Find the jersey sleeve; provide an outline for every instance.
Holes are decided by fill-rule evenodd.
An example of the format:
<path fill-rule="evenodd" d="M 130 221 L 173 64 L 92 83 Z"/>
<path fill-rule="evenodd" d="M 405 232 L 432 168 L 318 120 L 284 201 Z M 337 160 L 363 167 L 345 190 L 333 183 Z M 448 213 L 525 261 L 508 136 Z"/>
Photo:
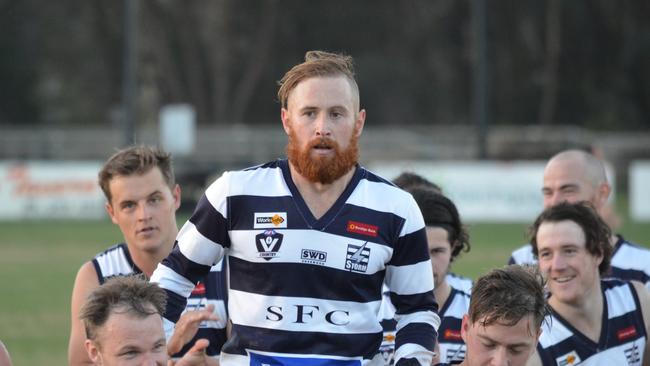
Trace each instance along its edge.
<path fill-rule="evenodd" d="M 151 277 L 151 281 L 159 284 L 167 293 L 167 306 L 164 316 L 166 333 L 173 331 L 173 323 L 177 322 L 186 305 L 187 300 L 198 281 L 209 273 L 210 268 L 224 256 L 225 249 L 231 246 L 228 231 L 228 201 L 229 173 L 226 172 L 206 190 L 189 220 L 185 223 L 179 232 L 172 252 L 159 264 Z"/>
<path fill-rule="evenodd" d="M 406 217 L 398 239 L 394 246 L 393 255 L 386 269 L 386 283 L 390 290 L 390 298 L 396 309 L 397 330 L 395 344 L 395 365 L 430 365 L 437 336 L 437 330 L 440 324 L 440 319 L 437 313 L 438 307 L 433 294 L 434 281 L 429 256 L 424 221 L 415 202 L 412 197 L 406 210 Z"/>

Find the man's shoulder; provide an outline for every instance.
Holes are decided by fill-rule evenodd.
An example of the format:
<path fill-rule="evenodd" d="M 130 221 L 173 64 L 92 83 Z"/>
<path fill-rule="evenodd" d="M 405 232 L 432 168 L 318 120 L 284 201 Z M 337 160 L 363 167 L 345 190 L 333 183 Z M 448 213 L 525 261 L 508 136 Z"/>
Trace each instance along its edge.
<path fill-rule="evenodd" d="M 532 246 L 529 242 L 516 249 L 512 252 L 510 257 L 509 264 L 517 264 L 521 265 L 526 264 L 533 264 L 538 263 L 534 255 Z"/>

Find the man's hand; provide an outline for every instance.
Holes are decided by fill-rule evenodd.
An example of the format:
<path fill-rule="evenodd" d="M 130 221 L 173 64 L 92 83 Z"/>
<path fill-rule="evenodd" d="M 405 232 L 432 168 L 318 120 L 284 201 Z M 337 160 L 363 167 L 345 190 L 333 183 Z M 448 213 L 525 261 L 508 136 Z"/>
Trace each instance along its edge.
<path fill-rule="evenodd" d="M 167 352 L 170 356 L 179 352 L 186 343 L 190 342 L 197 332 L 202 321 L 215 321 L 220 319 L 214 314 L 214 304 L 209 304 L 203 310 L 190 311 L 183 314 L 176 324 L 174 332 L 167 345 Z M 192 349 L 196 348 L 196 344 L 195 344 Z"/>
<path fill-rule="evenodd" d="M 195 342 L 193 347 L 180 359 L 178 361 L 168 360 L 168 366 L 205 366 L 218 365 L 217 361 L 206 355 L 205 351 L 209 344 L 209 341 L 205 339 L 200 339 Z"/>

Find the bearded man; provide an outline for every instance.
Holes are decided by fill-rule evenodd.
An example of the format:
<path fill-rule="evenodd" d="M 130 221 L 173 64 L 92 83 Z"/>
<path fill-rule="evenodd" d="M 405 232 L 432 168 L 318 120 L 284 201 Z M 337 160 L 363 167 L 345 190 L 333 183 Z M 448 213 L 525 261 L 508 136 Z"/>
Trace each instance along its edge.
<path fill-rule="evenodd" d="M 319 51 L 309 51 L 304 61 L 287 72 L 280 82 L 281 121 L 288 136 L 287 158 L 237 172 L 226 172 L 206 190 L 193 215 L 180 231 L 175 249 L 158 267 L 151 278 L 168 292 L 168 306 L 165 316 L 168 333 L 178 318 L 195 282 L 226 254 L 229 265 L 228 307 L 233 331 L 221 351 L 221 365 L 361 365 L 384 364 L 379 349 L 383 331 L 377 319 L 382 297 L 382 285 L 386 280 L 397 315 L 396 365 L 430 365 L 440 322 L 433 293 L 433 276 L 428 254 L 426 234 L 422 216 L 413 197 L 358 164 L 358 140 L 363 130 L 366 113 L 360 106 L 359 92 L 354 76 L 351 57 Z"/>

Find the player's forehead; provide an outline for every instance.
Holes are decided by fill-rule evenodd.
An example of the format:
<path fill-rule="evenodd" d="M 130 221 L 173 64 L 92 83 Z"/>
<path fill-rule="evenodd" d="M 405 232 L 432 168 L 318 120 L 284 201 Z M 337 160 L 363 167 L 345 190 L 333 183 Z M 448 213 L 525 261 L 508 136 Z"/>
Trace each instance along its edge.
<path fill-rule="evenodd" d="M 561 221 L 546 221 L 541 223 L 537 231 L 537 244 L 540 251 L 547 249 L 571 247 L 586 247 L 586 237 L 584 231 L 580 225 L 574 221 L 570 220 L 563 220 Z"/>
<path fill-rule="evenodd" d="M 355 91 L 348 78 L 342 75 L 334 75 L 332 76 L 316 76 L 307 78 L 298 83 L 294 89 L 289 94 L 287 102 L 287 107 L 296 109 L 313 108 L 343 108 L 352 110 L 354 106 L 355 96 Z"/>
<path fill-rule="evenodd" d="M 116 176 L 110 181 L 109 186 L 113 203 L 118 203 L 124 201 L 135 201 L 146 198 L 159 192 L 164 193 L 171 190 L 168 186 L 159 168 L 155 167 L 142 174 L 137 173 L 128 175 L 122 175 Z"/>
<path fill-rule="evenodd" d="M 120 349 L 131 348 L 149 348 L 158 343 L 165 340 L 161 316 L 155 313 L 145 316 L 139 316 L 131 314 L 125 311 L 118 311 L 111 312 L 106 322 L 99 330 L 98 335 L 102 344 L 116 351 Z M 150 310 L 155 311 L 152 305 Z"/>
<path fill-rule="evenodd" d="M 511 326 L 510 322 L 502 321 L 493 322 L 487 325 L 484 324 L 485 318 L 480 319 L 473 324 L 477 336 L 484 340 L 507 347 L 513 347 L 529 345 L 531 342 L 535 342 L 537 332 L 534 329 L 534 319 L 532 314 L 524 316 Z"/>

